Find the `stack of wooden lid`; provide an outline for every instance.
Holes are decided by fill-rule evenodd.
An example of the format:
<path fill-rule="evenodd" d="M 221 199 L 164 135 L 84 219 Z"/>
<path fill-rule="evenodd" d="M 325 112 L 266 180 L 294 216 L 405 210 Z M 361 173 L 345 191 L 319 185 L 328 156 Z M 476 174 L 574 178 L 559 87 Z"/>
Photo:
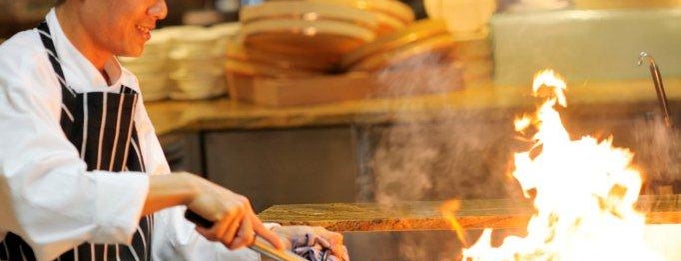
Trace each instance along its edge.
<path fill-rule="evenodd" d="M 363 46 L 345 56 L 341 62 L 341 66 L 344 70 L 351 71 L 375 71 L 383 69 L 393 64 L 397 64 L 416 57 L 421 54 L 426 55 L 439 50 L 446 50 L 452 46 L 454 42 L 445 25 L 442 21 L 434 20 L 422 20 L 396 32 L 379 37 L 374 41 Z"/>
<path fill-rule="evenodd" d="M 238 73 L 251 76 L 278 77 L 300 77 L 323 74 L 333 68 L 333 64 L 325 61 L 321 61 L 310 56 L 297 56 L 266 51 L 250 48 L 234 40 L 227 43 L 227 61 L 226 66 L 227 70 Z"/>
<path fill-rule="evenodd" d="M 489 81 L 492 72 L 491 51 L 487 30 L 478 30 L 471 32 L 452 32 L 445 21 L 428 19 L 414 22 L 414 13 L 408 6 L 396 0 L 277 0 L 243 8 L 240 15 L 243 30 L 226 46 L 226 72 L 231 97 L 237 100 L 275 106 L 301 105 L 370 97 L 386 97 L 448 92 L 465 86 L 467 81 L 474 82 Z M 394 83 L 408 87 L 396 92 L 393 87 Z M 413 89 L 414 84 L 425 87 Z"/>
<path fill-rule="evenodd" d="M 375 38 L 378 25 L 376 17 L 369 12 L 354 8 L 329 4 L 301 1 L 275 1 L 243 8 L 240 13 L 240 19 L 243 25 L 241 36 L 244 45 L 254 50 L 283 54 L 292 56 L 315 57 L 321 62 L 331 62 L 338 61 L 340 57 L 361 45 L 371 41 Z"/>
<path fill-rule="evenodd" d="M 460 72 L 462 79 L 468 82 L 491 79 L 492 68 L 491 47 L 486 35 L 462 34 L 454 34 L 449 32 L 444 21 L 427 19 L 417 22 L 399 31 L 379 37 L 374 41 L 361 47 L 345 56 L 341 63 L 343 69 L 349 71 L 360 71 L 373 72 L 394 69 L 406 69 L 411 70 L 418 67 L 431 66 L 447 66 L 452 65 Z"/>
<path fill-rule="evenodd" d="M 372 12 L 352 7 L 328 3 L 308 1 L 271 1 L 258 5 L 245 7 L 240 11 L 241 33 L 227 44 L 226 52 L 227 60 L 225 67 L 230 94 L 236 99 L 248 89 L 249 82 L 256 78 L 297 78 L 319 76 L 337 71 L 339 62 L 344 55 L 369 42 L 374 40 L 379 29 L 379 20 Z"/>

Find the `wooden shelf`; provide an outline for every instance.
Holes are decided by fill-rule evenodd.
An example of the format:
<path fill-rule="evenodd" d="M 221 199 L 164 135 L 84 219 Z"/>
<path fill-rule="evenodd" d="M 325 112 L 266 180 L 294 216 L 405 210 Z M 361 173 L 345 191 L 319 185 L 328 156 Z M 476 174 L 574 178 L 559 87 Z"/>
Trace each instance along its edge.
<path fill-rule="evenodd" d="M 489 113 L 490 117 L 497 116 L 513 118 L 516 112 L 522 112 L 533 109 L 537 101 L 530 96 L 531 87 L 505 86 L 495 86 L 489 85 L 441 94 L 379 99 L 367 99 L 306 106 L 276 107 L 261 106 L 224 99 L 188 102 L 182 101 L 160 101 L 146 104 L 147 109 L 159 135 L 181 130 L 211 130 L 281 128 L 336 125 L 397 123 L 402 122 L 425 122 L 437 120 L 444 116 L 454 116 L 458 113 L 474 111 L 501 112 L 505 113 Z M 634 80 L 630 81 L 571 83 L 567 93 L 568 97 L 570 114 L 581 117 L 617 117 L 628 117 L 654 111 L 658 108 L 655 91 L 650 80 Z M 669 78 L 664 80 L 673 112 L 681 107 L 681 79 Z"/>

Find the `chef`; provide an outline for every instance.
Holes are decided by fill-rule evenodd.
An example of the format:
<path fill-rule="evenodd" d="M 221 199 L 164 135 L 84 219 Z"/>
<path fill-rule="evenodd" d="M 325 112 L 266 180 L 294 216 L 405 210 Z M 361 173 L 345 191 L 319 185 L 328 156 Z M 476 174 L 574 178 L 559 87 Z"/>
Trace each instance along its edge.
<path fill-rule="evenodd" d="M 157 21 L 166 18 L 167 8 L 164 0 L 60 0 L 37 28 L 19 33 L 0 46 L 0 223 L 0 260 L 117 260 L 145 261 L 150 260 L 259 260 L 259 256 L 243 247 L 252 243 L 256 234 L 282 250 L 300 238 L 320 238 L 327 242 L 335 256 L 347 258 L 341 235 L 318 228 L 302 227 L 286 227 L 262 223 L 256 216 L 246 198 L 192 174 L 186 173 L 171 173 L 145 109 L 137 78 L 118 63 L 116 56 L 140 56 Z M 216 224 L 209 228 L 196 227 L 182 217 L 187 208 Z"/>

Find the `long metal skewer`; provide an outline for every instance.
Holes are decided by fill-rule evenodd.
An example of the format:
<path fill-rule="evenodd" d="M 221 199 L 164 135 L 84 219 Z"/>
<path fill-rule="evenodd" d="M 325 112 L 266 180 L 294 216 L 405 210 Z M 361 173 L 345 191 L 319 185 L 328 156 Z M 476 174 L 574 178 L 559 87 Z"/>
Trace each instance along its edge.
<path fill-rule="evenodd" d="M 256 237 L 254 242 L 249 248 L 261 254 L 278 261 L 307 261 L 307 259 L 301 257 L 289 251 L 282 251 L 277 249 L 260 237 Z"/>
<path fill-rule="evenodd" d="M 664 116 L 665 123 L 667 127 L 672 127 L 671 113 L 663 83 L 661 74 L 657 65 L 653 57 L 645 52 L 640 52 L 638 64 L 640 67 L 644 62 L 645 58 L 648 58 L 649 63 L 649 67 L 655 88 L 660 106 Z"/>

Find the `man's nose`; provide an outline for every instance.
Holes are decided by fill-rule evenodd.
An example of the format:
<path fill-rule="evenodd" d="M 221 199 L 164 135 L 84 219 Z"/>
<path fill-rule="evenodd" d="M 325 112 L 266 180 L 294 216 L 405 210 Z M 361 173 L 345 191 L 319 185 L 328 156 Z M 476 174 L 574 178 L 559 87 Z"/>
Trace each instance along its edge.
<path fill-rule="evenodd" d="M 167 5 L 165 0 L 159 0 L 155 2 L 155 4 L 148 9 L 148 15 L 155 16 L 158 20 L 162 20 L 166 18 L 168 11 Z"/>

